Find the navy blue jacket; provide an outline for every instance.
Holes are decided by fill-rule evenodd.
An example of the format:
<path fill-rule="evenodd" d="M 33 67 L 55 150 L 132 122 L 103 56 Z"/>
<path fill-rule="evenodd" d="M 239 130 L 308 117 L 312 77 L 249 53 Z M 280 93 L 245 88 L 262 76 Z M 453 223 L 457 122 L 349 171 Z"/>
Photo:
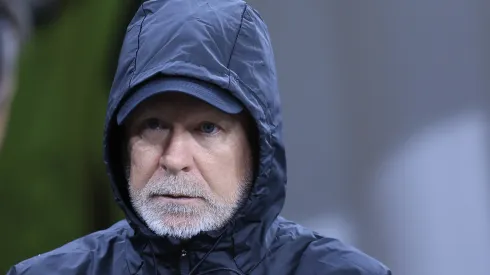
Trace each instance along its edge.
<path fill-rule="evenodd" d="M 334 239 L 327 238 L 279 216 L 285 200 L 286 181 L 286 159 L 282 133 L 282 119 L 274 58 L 267 27 L 257 12 L 241 0 L 154 0 L 144 2 L 128 26 L 108 104 L 104 142 L 105 159 L 116 201 L 126 215 L 126 219 L 117 223 L 108 229 L 85 236 L 59 248 L 24 261 L 11 268 L 8 275 L 55 274 L 73 275 L 90 274 L 110 275 L 135 274 L 190 274 L 194 275 L 215 274 L 253 274 L 290 275 L 294 274 L 349 275 L 391 275 L 390 271 L 381 263 L 361 252 Z M 221 230 L 203 233 L 186 242 L 172 238 L 166 238 L 155 235 L 135 213 L 128 198 L 127 184 L 121 162 L 121 132 L 115 121 L 115 115 L 123 100 L 135 86 L 156 75 L 175 75 L 191 77 L 214 83 L 227 90 L 240 100 L 256 121 L 259 135 L 259 160 L 257 176 L 248 199 L 230 223 Z"/>

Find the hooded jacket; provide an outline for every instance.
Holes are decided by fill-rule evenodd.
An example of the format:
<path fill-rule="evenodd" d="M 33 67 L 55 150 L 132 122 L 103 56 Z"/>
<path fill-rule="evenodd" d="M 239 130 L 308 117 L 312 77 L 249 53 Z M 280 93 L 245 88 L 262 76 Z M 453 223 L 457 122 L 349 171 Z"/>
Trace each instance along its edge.
<path fill-rule="evenodd" d="M 140 274 L 166 275 L 171 274 L 201 275 L 208 274 L 241 274 L 302 275 L 306 274 L 337 275 L 391 275 L 384 265 L 356 249 L 348 246 L 335 239 L 327 238 L 279 216 L 285 200 L 286 180 L 286 159 L 283 141 L 280 102 L 273 52 L 267 28 L 257 11 L 241 0 L 154 0 L 144 2 L 128 26 L 108 104 L 104 137 L 105 160 L 116 201 L 125 214 L 126 219 L 115 224 L 108 229 L 88 235 L 52 251 L 27 260 L 10 269 L 9 275 L 20 274 L 99 274 L 103 275 Z M 137 215 L 130 202 L 121 159 L 121 143 L 123 139 L 115 117 L 124 99 L 140 84 L 152 77 L 161 75 L 190 77 L 213 83 L 228 91 L 241 102 L 256 121 L 259 142 L 258 171 L 249 197 L 230 222 L 223 229 L 203 233 L 187 241 L 158 236 L 151 231 Z"/>

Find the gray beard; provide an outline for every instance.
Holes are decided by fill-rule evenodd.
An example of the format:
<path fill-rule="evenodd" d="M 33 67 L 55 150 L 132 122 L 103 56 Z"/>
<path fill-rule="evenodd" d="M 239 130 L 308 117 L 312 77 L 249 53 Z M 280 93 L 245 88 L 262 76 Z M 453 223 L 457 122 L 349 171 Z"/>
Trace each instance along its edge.
<path fill-rule="evenodd" d="M 250 190 L 252 184 L 251 173 L 248 173 L 243 180 L 239 181 L 239 187 L 235 193 L 226 198 L 218 196 L 191 177 L 184 174 L 177 176 L 172 175 L 150 179 L 148 183 L 141 189 L 135 189 L 129 182 L 129 193 L 133 207 L 141 218 L 145 221 L 148 227 L 157 235 L 174 237 L 180 239 L 188 239 L 202 232 L 217 230 L 224 227 L 233 217 L 246 199 Z M 185 204 L 159 201 L 151 198 L 156 195 L 182 195 L 192 197 L 198 197 L 202 199 L 199 204 Z"/>

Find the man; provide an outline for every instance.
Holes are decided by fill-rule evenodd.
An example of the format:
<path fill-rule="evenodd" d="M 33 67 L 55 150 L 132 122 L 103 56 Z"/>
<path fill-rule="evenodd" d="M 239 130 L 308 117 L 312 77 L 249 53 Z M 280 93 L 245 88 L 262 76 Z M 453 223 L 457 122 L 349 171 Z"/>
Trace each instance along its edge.
<path fill-rule="evenodd" d="M 392 274 L 385 266 L 367 255 L 336 240 L 324 237 L 279 216 L 285 199 L 286 177 L 286 160 L 282 137 L 282 122 L 273 53 L 266 26 L 256 11 L 240 0 L 162 0 L 144 2 L 128 27 L 108 105 L 104 144 L 106 162 L 116 200 L 126 215 L 126 220 L 117 223 L 110 228 L 81 238 L 52 251 L 27 260 L 13 267 L 9 274 L 275 274 L 386 275 Z"/>

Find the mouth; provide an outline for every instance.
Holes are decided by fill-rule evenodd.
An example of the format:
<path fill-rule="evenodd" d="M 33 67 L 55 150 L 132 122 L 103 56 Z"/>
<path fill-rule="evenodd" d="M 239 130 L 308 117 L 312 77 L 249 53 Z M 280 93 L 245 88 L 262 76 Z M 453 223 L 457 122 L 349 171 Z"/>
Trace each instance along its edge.
<path fill-rule="evenodd" d="M 175 194 L 166 194 L 168 195 L 163 195 L 163 196 L 171 198 L 179 199 L 182 198 L 187 199 L 192 198 L 196 198 L 194 197 L 185 195 Z"/>
<path fill-rule="evenodd" d="M 192 196 L 176 194 L 156 194 L 151 196 L 152 198 L 159 199 L 169 200 L 176 201 L 182 201 L 197 200 L 202 198 Z"/>

